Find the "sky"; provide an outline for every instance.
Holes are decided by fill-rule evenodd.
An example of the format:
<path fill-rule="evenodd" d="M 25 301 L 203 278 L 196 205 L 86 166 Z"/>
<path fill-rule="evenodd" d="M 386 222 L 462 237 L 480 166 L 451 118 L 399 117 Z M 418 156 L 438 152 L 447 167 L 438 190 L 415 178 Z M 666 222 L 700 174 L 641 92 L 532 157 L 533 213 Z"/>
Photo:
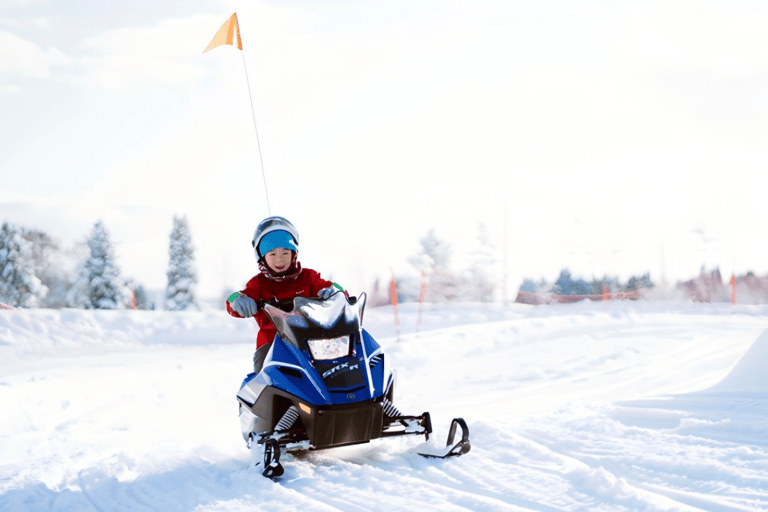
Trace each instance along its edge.
<path fill-rule="evenodd" d="M 419 239 L 431 229 L 452 245 L 457 269 L 475 244 L 480 222 L 490 232 L 511 297 L 524 277 L 554 281 L 562 267 L 583 278 L 614 276 L 624 279 L 648 272 L 656 283 L 691 279 L 703 268 L 768 274 L 768 244 L 763 240 L 768 128 L 768 6 L 756 1 L 595 1 L 409 0 L 356 2 L 339 0 L 132 2 L 129 9 L 118 2 L 2 0 L 0 10 L 0 219 L 48 232 L 66 245 L 84 242 L 97 219 L 103 221 L 114 243 L 121 272 L 151 288 L 164 289 L 173 215 L 188 216 L 199 275 L 198 293 L 212 298 L 242 287 L 257 270 L 250 243 L 257 222 L 271 213 L 288 217 L 299 229 L 301 262 L 353 290 L 367 289 L 375 278 L 409 271 L 408 258 L 419 250 Z M 220 26 L 234 12 L 238 13 L 244 52 L 226 45 L 201 54 Z"/>

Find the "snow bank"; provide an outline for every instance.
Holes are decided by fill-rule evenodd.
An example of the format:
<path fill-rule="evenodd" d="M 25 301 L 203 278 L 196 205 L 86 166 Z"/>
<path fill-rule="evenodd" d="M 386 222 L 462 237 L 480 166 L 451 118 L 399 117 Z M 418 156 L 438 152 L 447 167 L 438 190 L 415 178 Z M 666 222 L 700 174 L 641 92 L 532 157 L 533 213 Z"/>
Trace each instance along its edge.
<path fill-rule="evenodd" d="M 768 328 L 760 334 L 760 335 L 729 374 L 718 384 L 711 389 L 711 391 L 724 392 L 758 393 L 768 394 Z"/>

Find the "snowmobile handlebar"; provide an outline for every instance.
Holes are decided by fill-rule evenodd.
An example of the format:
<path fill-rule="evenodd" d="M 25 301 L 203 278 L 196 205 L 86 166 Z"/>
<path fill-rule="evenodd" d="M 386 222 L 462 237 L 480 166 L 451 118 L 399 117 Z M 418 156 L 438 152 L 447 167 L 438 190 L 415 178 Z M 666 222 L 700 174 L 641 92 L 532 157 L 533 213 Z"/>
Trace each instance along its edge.
<path fill-rule="evenodd" d="M 275 298 L 270 299 L 266 300 L 261 300 L 257 302 L 257 306 L 259 310 L 263 310 L 266 305 L 270 305 L 279 309 L 286 312 L 290 312 L 293 311 L 295 305 L 294 302 L 295 297 L 293 298 L 279 300 Z M 354 305 L 357 301 L 357 297 L 350 296 L 346 298 L 350 304 Z M 314 299 L 322 300 L 323 299 L 315 298 Z M 342 293 L 341 291 L 336 293 Z"/>
<path fill-rule="evenodd" d="M 257 302 L 257 306 L 259 310 L 263 310 L 266 305 L 270 305 L 282 310 L 288 312 L 292 311 L 294 307 L 294 298 L 280 300 L 273 298 L 266 300 L 261 300 Z"/>

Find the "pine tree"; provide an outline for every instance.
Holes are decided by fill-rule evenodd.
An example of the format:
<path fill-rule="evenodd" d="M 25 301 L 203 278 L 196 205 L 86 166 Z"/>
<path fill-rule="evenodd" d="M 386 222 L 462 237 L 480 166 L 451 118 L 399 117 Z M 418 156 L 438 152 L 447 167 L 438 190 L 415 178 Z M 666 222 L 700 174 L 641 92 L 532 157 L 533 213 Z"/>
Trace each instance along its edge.
<path fill-rule="evenodd" d="M 31 245 L 23 238 L 21 230 L 4 221 L 0 230 L 0 302 L 17 307 L 37 307 L 46 294 L 47 289 L 35 274 Z"/>
<path fill-rule="evenodd" d="M 573 279 L 571 272 L 567 269 L 562 269 L 552 291 L 559 295 L 589 295 L 591 292 L 591 287 L 589 283 L 582 279 Z"/>
<path fill-rule="evenodd" d="M 641 276 L 642 277 L 633 276 L 629 279 L 626 288 L 629 291 L 633 291 L 648 288 L 652 288 L 653 284 L 650 277 L 650 273 L 648 272 Z"/>
<path fill-rule="evenodd" d="M 434 270 L 446 272 L 448 271 L 452 254 L 452 249 L 449 243 L 441 239 L 435 234 L 435 230 L 431 229 L 425 236 L 420 239 L 421 248 L 416 256 L 409 259 L 410 263 L 419 270 L 426 267 Z"/>
<path fill-rule="evenodd" d="M 143 310 L 148 310 L 153 308 L 146 290 L 143 285 L 139 285 L 134 288 L 135 305 L 136 309 Z"/>
<path fill-rule="evenodd" d="M 107 231 L 101 220 L 94 225 L 87 243 L 90 255 L 82 265 L 79 275 L 78 280 L 68 294 L 68 302 L 71 307 L 78 307 L 88 309 L 116 309 L 124 307 L 129 299 L 125 286 L 120 283 L 120 272 L 115 260 L 113 248 Z"/>
<path fill-rule="evenodd" d="M 48 290 L 47 294 L 38 306 L 43 307 L 54 308 L 67 307 L 66 294 L 74 283 L 75 271 L 77 265 L 77 258 L 73 251 L 63 249 L 60 242 L 43 231 L 21 227 L 21 236 L 30 244 L 34 273 Z"/>
<path fill-rule="evenodd" d="M 197 277 L 194 268 L 194 250 L 186 217 L 174 217 L 174 226 L 170 235 L 169 254 L 169 265 L 167 273 L 168 281 L 165 299 L 165 309 L 171 311 L 180 311 L 198 308 L 195 298 L 194 287 L 197 281 Z"/>

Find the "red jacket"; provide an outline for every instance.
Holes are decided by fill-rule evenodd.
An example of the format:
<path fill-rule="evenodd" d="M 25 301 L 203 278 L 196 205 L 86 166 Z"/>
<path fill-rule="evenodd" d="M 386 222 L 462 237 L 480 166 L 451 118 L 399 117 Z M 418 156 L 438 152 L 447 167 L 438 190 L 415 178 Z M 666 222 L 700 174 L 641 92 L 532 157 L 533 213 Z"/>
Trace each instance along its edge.
<path fill-rule="evenodd" d="M 241 292 L 257 301 L 266 301 L 271 299 L 284 300 L 300 296 L 305 297 L 317 297 L 318 292 L 322 289 L 331 286 L 333 283 L 322 278 L 319 273 L 313 270 L 304 268 L 295 279 L 289 279 L 278 281 L 270 279 L 263 273 L 258 274 L 250 280 Z M 261 308 L 254 317 L 260 328 L 257 338 L 257 348 L 267 343 L 272 342 L 277 332 L 265 311 Z M 226 307 L 229 314 L 238 318 L 242 318 L 239 314 L 231 309 L 231 304 L 227 302 Z"/>

